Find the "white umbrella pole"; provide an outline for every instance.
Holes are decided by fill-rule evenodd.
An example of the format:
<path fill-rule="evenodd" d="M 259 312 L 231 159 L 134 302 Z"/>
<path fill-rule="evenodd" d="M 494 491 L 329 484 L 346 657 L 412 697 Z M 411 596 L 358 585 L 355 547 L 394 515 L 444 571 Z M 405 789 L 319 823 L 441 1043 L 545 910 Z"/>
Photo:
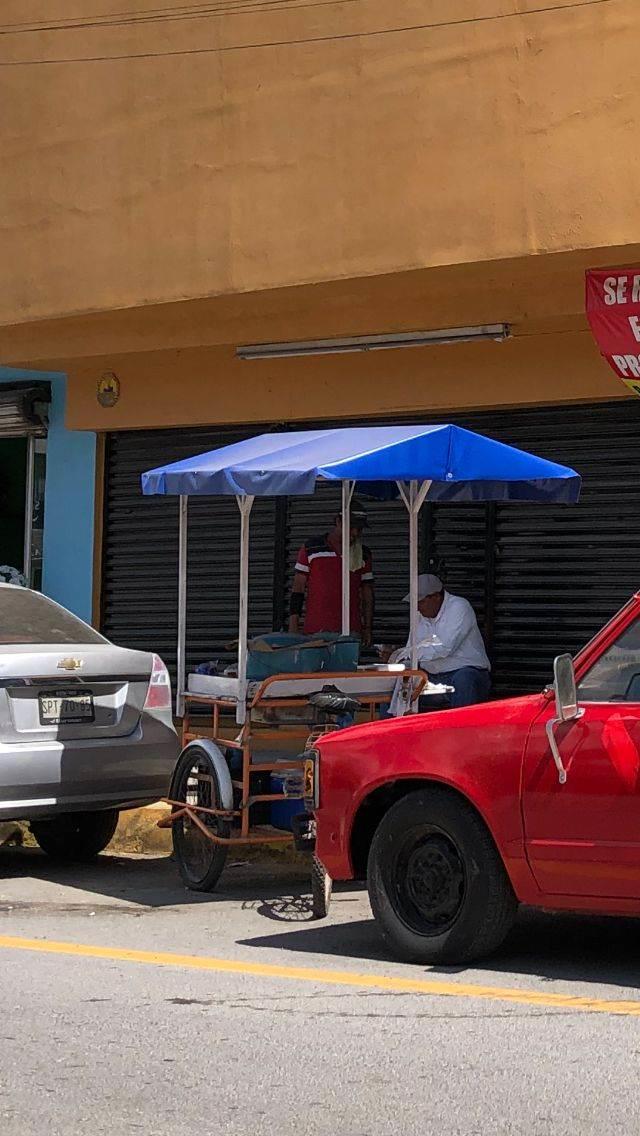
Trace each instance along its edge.
<path fill-rule="evenodd" d="M 354 487 L 354 482 L 346 479 L 342 484 L 342 635 L 349 635 L 351 626 L 350 615 L 350 508 Z"/>
<path fill-rule="evenodd" d="M 408 511 L 409 519 L 410 599 L 410 636 L 409 640 L 411 664 L 411 669 L 416 669 L 418 658 L 417 630 L 419 617 L 418 606 L 418 524 L 420 509 L 432 484 L 431 480 L 426 480 L 419 484 L 417 480 L 411 480 L 407 486 L 401 482 L 397 482 L 399 491 Z"/>
<path fill-rule="evenodd" d="M 418 510 L 416 506 L 418 487 L 418 482 L 414 480 L 409 483 L 409 543 L 410 565 L 410 632 L 411 654 L 411 668 L 415 670 L 417 666 L 417 634 L 419 613 L 417 605 L 418 601 Z"/>
<path fill-rule="evenodd" d="M 186 676 L 186 617 L 187 595 L 187 549 L 188 527 L 188 498 L 185 494 L 179 497 L 179 536 L 178 559 L 178 623 L 177 656 L 176 716 L 180 718 L 184 717 L 184 700 Z"/>
<path fill-rule="evenodd" d="M 240 548 L 239 611 L 238 685 L 238 699 L 236 713 L 236 720 L 239 725 L 245 724 L 246 716 L 246 702 L 248 646 L 247 642 L 248 630 L 249 570 L 249 547 L 250 515 L 254 500 L 254 496 L 250 495 L 245 496 L 237 495 L 236 500 L 240 511 L 241 521 Z"/>

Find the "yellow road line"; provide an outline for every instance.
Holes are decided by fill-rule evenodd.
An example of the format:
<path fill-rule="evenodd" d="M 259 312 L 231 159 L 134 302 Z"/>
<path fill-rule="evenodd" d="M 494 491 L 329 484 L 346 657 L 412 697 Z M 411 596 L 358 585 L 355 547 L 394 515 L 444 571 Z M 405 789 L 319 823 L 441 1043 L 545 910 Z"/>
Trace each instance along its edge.
<path fill-rule="evenodd" d="M 267 978 L 285 979 L 384 991 L 507 1002 L 522 1005 L 621 1015 L 640 1016 L 640 1001 L 619 1001 L 575 996 L 557 993 L 432 980 L 385 976 L 327 969 L 277 965 L 193 955 L 104 947 L 94 945 L 0 936 L 0 949 L 15 950 L 57 955 L 99 959 L 156 966 L 248 975 Z"/>

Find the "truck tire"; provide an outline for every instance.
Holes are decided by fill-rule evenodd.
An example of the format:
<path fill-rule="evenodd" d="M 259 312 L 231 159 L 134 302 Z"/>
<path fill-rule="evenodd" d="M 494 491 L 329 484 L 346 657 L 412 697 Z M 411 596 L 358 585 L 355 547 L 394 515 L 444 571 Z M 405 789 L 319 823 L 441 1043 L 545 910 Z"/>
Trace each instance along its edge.
<path fill-rule="evenodd" d="M 172 836 L 174 856 L 183 882 L 191 890 L 208 893 L 214 889 L 227 861 L 228 845 L 213 842 L 186 816 L 172 824 Z M 173 778 L 170 794 L 173 800 L 209 808 L 222 808 L 222 793 L 216 765 L 206 747 L 192 744 L 185 749 L 179 758 Z M 228 839 L 231 831 L 230 824 L 226 819 L 200 813 L 200 818 L 213 835 Z"/>
<path fill-rule="evenodd" d="M 395 955 L 408 962 L 455 965 L 474 960 L 497 950 L 514 922 L 518 904 L 504 867 L 490 835 L 481 819 L 469 805 L 438 786 L 409 793 L 390 808 L 375 831 L 369 854 L 367 883 L 372 910 L 385 941 Z"/>
<path fill-rule="evenodd" d="M 66 814 L 30 823 L 32 833 L 42 850 L 50 857 L 59 861 L 74 862 L 91 860 L 106 848 L 115 833 L 119 817 L 118 809 Z"/>

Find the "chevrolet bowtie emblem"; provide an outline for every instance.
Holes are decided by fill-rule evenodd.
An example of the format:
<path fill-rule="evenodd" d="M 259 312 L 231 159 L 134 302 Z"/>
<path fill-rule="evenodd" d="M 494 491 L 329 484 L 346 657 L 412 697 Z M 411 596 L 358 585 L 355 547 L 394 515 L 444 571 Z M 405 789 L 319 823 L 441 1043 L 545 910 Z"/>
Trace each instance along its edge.
<path fill-rule="evenodd" d="M 66 658 L 59 661 L 56 668 L 68 671 L 73 671 L 81 669 L 83 665 L 83 661 L 81 659 L 73 658 Z"/>

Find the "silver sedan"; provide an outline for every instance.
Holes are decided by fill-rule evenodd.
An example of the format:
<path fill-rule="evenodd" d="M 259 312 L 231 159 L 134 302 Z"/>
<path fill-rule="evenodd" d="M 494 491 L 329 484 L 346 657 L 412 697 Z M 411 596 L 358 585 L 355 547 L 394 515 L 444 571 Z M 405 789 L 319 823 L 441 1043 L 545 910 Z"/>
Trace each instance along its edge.
<path fill-rule="evenodd" d="M 170 680 L 163 662 L 153 654 L 116 647 L 63 607 L 33 591 L 5 584 L 0 585 L 0 821 L 26 819 L 43 851 L 60 858 L 81 859 L 95 855 L 108 844 L 116 828 L 119 810 L 146 805 L 166 795 L 178 755 L 178 742 L 173 723 Z"/>

